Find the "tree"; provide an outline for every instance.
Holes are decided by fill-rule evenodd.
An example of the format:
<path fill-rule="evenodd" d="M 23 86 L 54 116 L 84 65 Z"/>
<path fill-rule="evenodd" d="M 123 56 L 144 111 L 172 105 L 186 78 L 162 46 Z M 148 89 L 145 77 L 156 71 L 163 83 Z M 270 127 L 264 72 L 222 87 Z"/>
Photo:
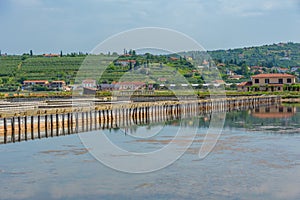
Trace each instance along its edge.
<path fill-rule="evenodd" d="M 241 71 L 242 75 L 247 76 L 249 75 L 249 68 L 248 67 L 244 62 L 241 67 Z"/>
<path fill-rule="evenodd" d="M 134 65 L 134 69 L 138 69 L 140 64 L 139 61 L 136 61 Z"/>
<path fill-rule="evenodd" d="M 31 49 L 30 51 L 30 55 L 32 58 L 33 54 L 33 51 Z"/>
<path fill-rule="evenodd" d="M 63 53 L 64 52 L 60 51 L 60 57 L 63 57 Z"/>

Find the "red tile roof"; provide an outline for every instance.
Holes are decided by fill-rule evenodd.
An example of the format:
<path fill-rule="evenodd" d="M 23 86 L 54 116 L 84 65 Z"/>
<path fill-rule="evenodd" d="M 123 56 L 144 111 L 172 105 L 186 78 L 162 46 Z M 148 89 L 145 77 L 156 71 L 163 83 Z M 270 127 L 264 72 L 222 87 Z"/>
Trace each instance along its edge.
<path fill-rule="evenodd" d="M 236 86 L 240 87 L 247 86 L 251 86 L 251 82 L 242 82 Z"/>
<path fill-rule="evenodd" d="M 273 74 L 260 74 L 252 76 L 252 78 L 295 78 L 295 77 L 294 75 L 286 74 L 275 73 Z"/>
<path fill-rule="evenodd" d="M 215 83 L 221 84 L 225 84 L 224 80 L 215 80 Z"/>
<path fill-rule="evenodd" d="M 30 83 L 43 82 L 45 83 L 49 81 L 46 80 L 26 80 L 22 82 L 25 83 Z"/>
<path fill-rule="evenodd" d="M 65 83 L 65 81 L 61 81 L 57 80 L 59 81 L 53 81 L 50 83 Z"/>

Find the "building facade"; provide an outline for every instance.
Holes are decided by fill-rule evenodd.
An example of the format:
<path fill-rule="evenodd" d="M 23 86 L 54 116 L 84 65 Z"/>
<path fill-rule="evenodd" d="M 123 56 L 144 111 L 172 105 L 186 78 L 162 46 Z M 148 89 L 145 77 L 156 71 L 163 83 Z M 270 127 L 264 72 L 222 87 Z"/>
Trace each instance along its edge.
<path fill-rule="evenodd" d="M 296 76 L 289 74 L 285 74 L 276 73 L 272 74 L 261 74 L 255 75 L 251 77 L 251 81 L 245 82 L 243 82 L 237 85 L 238 89 L 238 91 L 248 91 L 252 90 L 257 91 L 283 91 L 285 85 L 291 85 L 296 83 Z"/>
<path fill-rule="evenodd" d="M 296 82 L 296 78 L 294 75 L 288 74 L 282 74 L 278 73 L 276 74 L 261 74 L 255 75 L 251 77 L 252 85 L 252 86 L 256 86 L 257 90 L 264 91 L 283 91 L 283 87 L 285 84 L 288 85 L 295 84 Z"/>

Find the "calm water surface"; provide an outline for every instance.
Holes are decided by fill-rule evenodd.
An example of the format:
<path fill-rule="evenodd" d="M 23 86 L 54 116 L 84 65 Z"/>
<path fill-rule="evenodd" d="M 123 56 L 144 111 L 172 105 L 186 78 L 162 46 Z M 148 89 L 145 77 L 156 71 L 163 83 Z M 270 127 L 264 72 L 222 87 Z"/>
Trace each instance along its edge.
<path fill-rule="evenodd" d="M 156 172 L 144 174 L 129 174 L 116 171 L 105 166 L 92 157 L 83 145 L 77 135 L 72 135 L 4 145 L 0 145 L 0 199 L 300 199 L 300 108 L 294 108 L 290 110 L 280 110 L 276 113 L 265 110 L 243 111 L 227 113 L 223 132 L 214 150 L 204 160 L 199 160 L 198 155 L 209 121 L 209 116 L 198 117 L 199 123 L 197 138 L 187 152 L 178 160 L 170 166 Z M 111 140 L 124 148 L 141 152 L 153 151 L 162 147 L 171 140 L 180 123 L 176 120 L 172 122 L 127 128 L 125 136 L 124 130 L 117 129 L 102 131 L 95 131 L 81 134 L 106 134 Z M 157 132 L 157 135 L 147 138 L 148 134 Z M 189 126 L 189 120 L 184 120 L 183 125 Z"/>

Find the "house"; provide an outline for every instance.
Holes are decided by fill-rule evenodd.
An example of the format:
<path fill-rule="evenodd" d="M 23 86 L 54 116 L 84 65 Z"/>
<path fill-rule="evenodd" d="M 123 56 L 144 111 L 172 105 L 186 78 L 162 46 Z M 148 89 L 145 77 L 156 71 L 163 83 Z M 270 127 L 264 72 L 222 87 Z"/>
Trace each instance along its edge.
<path fill-rule="evenodd" d="M 92 79 L 86 79 L 82 81 L 82 87 L 85 88 L 96 88 L 97 87 L 96 80 Z"/>
<path fill-rule="evenodd" d="M 119 89 L 117 90 L 136 90 L 141 89 L 145 87 L 145 83 L 143 82 L 135 81 L 137 82 L 120 82 L 116 83 L 115 87 Z"/>
<path fill-rule="evenodd" d="M 187 56 L 186 59 L 188 61 L 193 61 L 193 58 L 189 56 Z"/>
<path fill-rule="evenodd" d="M 63 89 L 66 85 L 65 81 L 59 80 L 57 81 L 52 81 L 49 85 L 50 88 L 53 89 L 59 89 L 59 90 Z"/>
<path fill-rule="evenodd" d="M 238 84 L 237 86 L 237 90 L 241 92 L 245 92 L 249 91 L 251 86 L 252 86 L 252 81 L 246 81 L 248 82 L 243 82 Z"/>
<path fill-rule="evenodd" d="M 232 75 L 227 78 L 233 80 L 238 80 L 242 78 L 244 78 L 244 76 L 242 75 Z"/>
<path fill-rule="evenodd" d="M 292 67 L 291 70 L 291 72 L 296 72 L 299 68 L 300 70 L 300 67 L 298 66 L 294 67 Z"/>
<path fill-rule="evenodd" d="M 217 66 L 220 67 L 225 67 L 227 65 L 224 63 L 218 63 Z"/>
<path fill-rule="evenodd" d="M 176 57 L 170 57 L 169 59 L 172 61 L 176 61 L 180 59 Z"/>
<path fill-rule="evenodd" d="M 106 91 L 118 90 L 117 89 L 115 84 L 100 84 L 99 86 L 99 90 Z"/>
<path fill-rule="evenodd" d="M 167 80 L 167 78 L 161 77 L 160 78 L 159 76 L 158 81 L 162 82 L 166 82 Z"/>
<path fill-rule="evenodd" d="M 133 66 L 134 64 L 135 66 L 136 62 L 135 60 L 118 60 L 114 63 L 117 65 L 126 66 L 128 66 L 131 62 Z"/>
<path fill-rule="evenodd" d="M 209 62 L 206 60 L 205 59 L 202 63 L 202 65 L 205 65 L 203 66 L 208 65 L 209 65 Z"/>
<path fill-rule="evenodd" d="M 255 75 L 251 77 L 252 82 L 252 86 L 256 86 L 256 90 L 263 91 L 283 91 L 283 88 L 284 84 L 294 84 L 296 81 L 296 76 L 288 74 L 285 74 L 275 73 L 273 74 L 261 74 Z"/>
<path fill-rule="evenodd" d="M 37 85 L 41 86 L 48 87 L 49 83 L 47 80 L 26 80 L 24 81 L 23 82 L 23 88 L 26 89 L 31 87 L 32 86 Z"/>
<path fill-rule="evenodd" d="M 230 76 L 235 75 L 233 71 L 227 69 L 226 71 L 226 75 Z"/>
<path fill-rule="evenodd" d="M 53 54 L 49 53 L 51 54 L 43 54 L 44 57 L 50 57 L 48 58 L 53 57 L 60 57 L 60 55 L 58 54 Z"/>
<path fill-rule="evenodd" d="M 276 67 L 275 69 L 276 69 L 278 73 L 285 73 L 289 71 L 289 69 L 287 68 Z"/>
<path fill-rule="evenodd" d="M 218 87 L 222 85 L 223 85 L 227 84 L 223 81 L 225 80 L 215 80 L 213 85 L 216 87 Z"/>
<path fill-rule="evenodd" d="M 97 88 L 95 88 L 83 87 L 83 94 L 86 95 L 95 95 L 97 91 Z"/>

